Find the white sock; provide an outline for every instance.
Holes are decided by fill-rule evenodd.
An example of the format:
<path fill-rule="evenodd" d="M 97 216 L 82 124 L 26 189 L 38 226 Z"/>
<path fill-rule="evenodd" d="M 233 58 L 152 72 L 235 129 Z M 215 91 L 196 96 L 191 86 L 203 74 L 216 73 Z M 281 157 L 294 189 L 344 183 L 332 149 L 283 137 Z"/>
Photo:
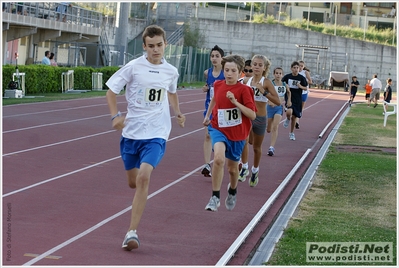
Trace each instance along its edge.
<path fill-rule="evenodd" d="M 252 167 L 252 173 L 255 173 L 259 171 L 259 167 L 256 167 L 256 169 L 253 165 Z"/>
<path fill-rule="evenodd" d="M 248 161 L 247 163 L 243 163 L 242 166 L 242 168 L 248 169 Z"/>

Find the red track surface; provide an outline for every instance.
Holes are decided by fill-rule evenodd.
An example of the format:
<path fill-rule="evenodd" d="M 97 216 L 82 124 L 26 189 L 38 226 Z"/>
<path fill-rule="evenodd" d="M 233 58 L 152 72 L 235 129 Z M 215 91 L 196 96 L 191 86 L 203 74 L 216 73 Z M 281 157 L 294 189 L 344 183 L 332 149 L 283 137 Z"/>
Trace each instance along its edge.
<path fill-rule="evenodd" d="M 348 98 L 348 93 L 313 89 L 309 96 L 299 130 L 295 130 L 296 142 L 288 139 L 288 130 L 280 125 L 275 157 L 266 155 L 271 135 L 266 135 L 263 145 L 259 184 L 254 188 L 250 188 L 247 181 L 239 184 L 236 208 L 228 212 L 224 206 L 228 177 L 226 171 L 221 194 L 222 204 L 217 213 L 203 210 L 211 195 L 211 180 L 199 174 L 203 164 L 203 142 L 204 132 L 202 124 L 205 95 L 199 90 L 179 90 L 180 105 L 187 119 L 185 128 L 180 128 L 172 118 L 173 127 L 162 162 L 152 175 L 147 206 L 138 230 L 141 245 L 138 250 L 127 252 L 121 249 L 122 240 L 127 230 L 130 218 L 130 207 L 134 191 L 129 188 L 118 149 L 120 133 L 112 130 L 109 113 L 105 98 L 99 98 L 8 106 L 3 107 L 3 265 L 208 265 L 215 265 L 301 157 L 307 149 L 312 148 L 311 153 L 282 194 L 231 260 L 229 265 L 242 265 L 256 245 L 260 237 L 281 207 L 315 155 L 328 133 L 321 140 L 317 137 Z M 118 98 L 120 111 L 126 111 L 126 102 L 123 95 Z M 250 166 L 254 156 L 250 151 Z"/>

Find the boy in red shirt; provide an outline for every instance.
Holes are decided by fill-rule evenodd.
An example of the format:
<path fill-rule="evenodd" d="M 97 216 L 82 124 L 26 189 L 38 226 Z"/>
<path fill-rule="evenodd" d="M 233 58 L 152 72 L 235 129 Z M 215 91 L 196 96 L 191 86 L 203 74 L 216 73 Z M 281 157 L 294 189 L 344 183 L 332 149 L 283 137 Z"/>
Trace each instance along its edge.
<path fill-rule="evenodd" d="M 230 179 L 228 190 L 228 195 L 225 201 L 226 208 L 231 211 L 235 206 L 238 181 L 238 163 L 244 146 L 252 125 L 251 120 L 254 120 L 256 116 L 256 109 L 253 90 L 248 86 L 237 82 L 245 63 L 244 59 L 240 56 L 236 55 L 230 55 L 222 59 L 222 65 L 225 77 L 225 80 L 219 80 L 214 83 L 214 96 L 211 101 L 204 119 L 203 124 L 208 127 L 214 153 L 214 161 L 212 171 L 212 196 L 205 209 L 215 212 L 220 205 L 220 190 L 224 173 L 224 165 L 226 161 Z M 212 112 L 212 120 L 209 119 Z"/>
<path fill-rule="evenodd" d="M 368 103 L 368 107 L 370 107 L 370 94 L 372 90 L 372 88 L 370 84 L 370 80 L 368 80 L 366 85 L 364 86 L 366 95 L 365 94 L 365 99 L 366 99 Z"/>

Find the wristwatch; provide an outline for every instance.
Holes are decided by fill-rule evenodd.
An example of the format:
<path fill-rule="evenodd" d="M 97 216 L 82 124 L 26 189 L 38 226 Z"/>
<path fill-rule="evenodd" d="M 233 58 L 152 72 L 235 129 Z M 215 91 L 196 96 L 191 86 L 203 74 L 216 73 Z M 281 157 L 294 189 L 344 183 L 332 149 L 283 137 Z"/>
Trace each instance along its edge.
<path fill-rule="evenodd" d="M 265 93 L 264 91 L 263 96 L 266 96 L 269 92 L 265 90 Z"/>

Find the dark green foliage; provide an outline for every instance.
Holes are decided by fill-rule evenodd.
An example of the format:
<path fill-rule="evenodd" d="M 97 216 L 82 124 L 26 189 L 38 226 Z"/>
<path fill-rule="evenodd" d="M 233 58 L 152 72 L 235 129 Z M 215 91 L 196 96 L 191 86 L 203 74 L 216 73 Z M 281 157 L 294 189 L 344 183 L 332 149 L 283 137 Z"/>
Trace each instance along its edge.
<path fill-rule="evenodd" d="M 62 88 L 62 80 L 61 82 L 62 73 L 70 70 L 74 70 L 74 89 L 88 90 L 92 90 L 92 72 L 99 72 L 103 73 L 103 89 L 106 89 L 105 83 L 120 67 L 103 67 L 99 68 L 87 67 L 57 67 L 41 65 L 22 65 L 17 67 L 20 73 L 25 73 L 25 95 L 41 93 L 54 93 L 61 92 Z M 5 90 L 8 89 L 8 84 L 12 79 L 12 75 L 16 70 L 16 65 L 4 65 L 2 72 L 3 81 L 2 86 L 2 94 L 4 95 Z"/>

